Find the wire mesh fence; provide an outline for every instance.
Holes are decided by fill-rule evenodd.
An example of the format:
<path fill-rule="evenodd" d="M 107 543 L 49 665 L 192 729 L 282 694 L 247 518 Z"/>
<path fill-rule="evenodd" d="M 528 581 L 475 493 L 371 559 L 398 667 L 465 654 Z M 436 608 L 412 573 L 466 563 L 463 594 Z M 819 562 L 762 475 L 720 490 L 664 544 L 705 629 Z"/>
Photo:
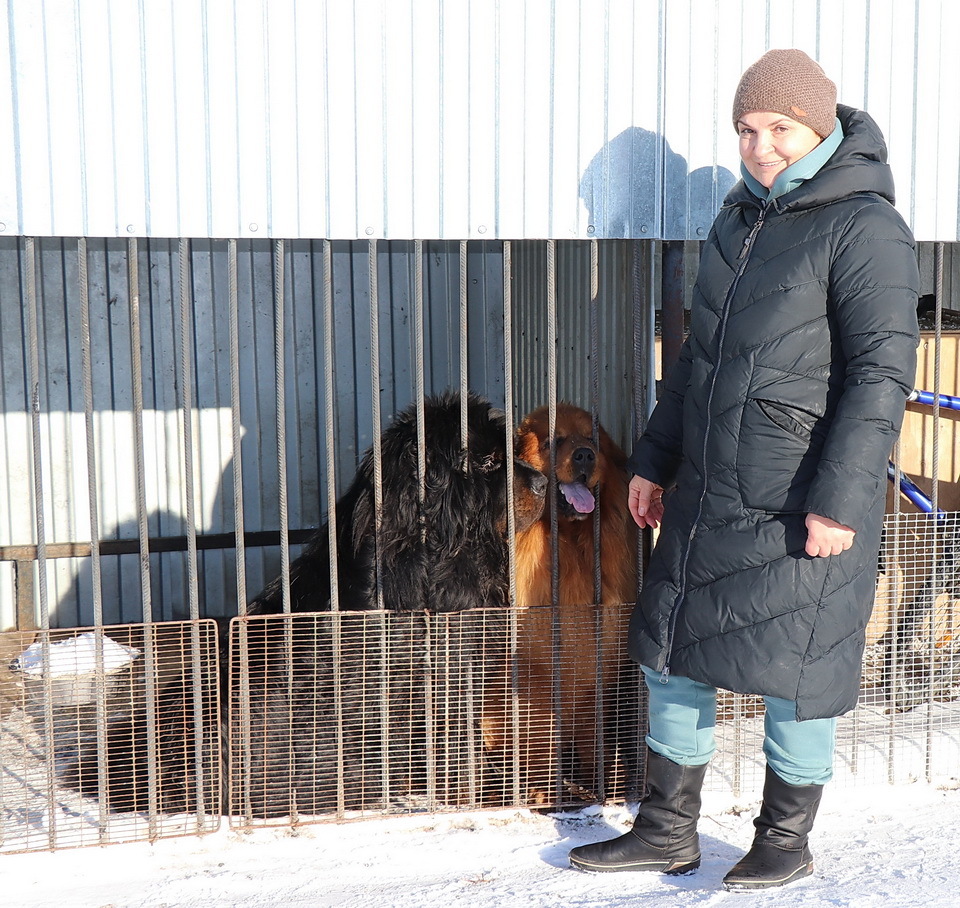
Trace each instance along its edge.
<path fill-rule="evenodd" d="M 567 665 L 552 662 L 550 609 L 486 609 L 448 615 L 339 612 L 234 619 L 230 642 L 230 822 L 244 826 L 332 819 L 436 809 L 575 804 L 627 797 L 638 785 L 641 711 L 636 668 L 627 661 L 622 637 L 612 648 L 602 645 L 602 617 L 611 606 L 597 609 L 597 624 L 568 630 L 571 646 L 594 656 L 574 680 Z"/>
<path fill-rule="evenodd" d="M 0 854 L 203 833 L 218 828 L 221 815 L 221 789 L 217 635 L 214 621 L 2 633 L 0 681 Z"/>
<path fill-rule="evenodd" d="M 960 589 L 957 585 L 957 525 L 954 514 L 892 513 L 886 517 L 873 615 L 867 628 L 860 699 L 856 709 L 838 720 L 834 785 L 843 786 L 957 778 L 960 773 L 960 642 L 957 623 L 960 618 Z M 759 697 L 722 694 L 720 700 L 717 754 L 708 773 L 707 786 L 720 790 L 760 792 L 763 778 L 763 703 Z"/>
<path fill-rule="evenodd" d="M 0 852 L 28 851 L 208 832 L 226 815 L 237 828 L 336 821 L 401 813 L 506 807 L 579 808 L 591 803 L 636 800 L 643 780 L 645 701 L 637 670 L 625 653 L 625 634 L 614 637 L 603 629 L 622 621 L 630 606 L 601 606 L 584 626 L 558 628 L 554 608 L 484 609 L 449 614 L 337 611 L 235 618 L 224 628 L 226 660 L 219 665 L 217 624 L 206 621 L 2 634 L 4 675 L 0 676 L 0 811 L 3 823 Z M 960 656 L 953 523 L 932 515 L 899 513 L 887 517 L 874 616 L 868 629 L 860 705 L 839 721 L 835 786 L 956 777 L 960 770 Z M 717 750 L 707 777 L 707 789 L 754 793 L 763 785 L 763 706 L 760 698 L 719 692 Z M 221 747 L 227 768 L 221 780 Z"/>

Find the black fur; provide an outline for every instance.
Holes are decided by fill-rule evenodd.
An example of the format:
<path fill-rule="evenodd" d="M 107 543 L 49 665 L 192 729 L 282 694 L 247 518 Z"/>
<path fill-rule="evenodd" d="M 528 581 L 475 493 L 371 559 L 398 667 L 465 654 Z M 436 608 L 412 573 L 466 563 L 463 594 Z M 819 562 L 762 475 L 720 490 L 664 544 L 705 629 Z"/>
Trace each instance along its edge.
<path fill-rule="evenodd" d="M 339 607 L 346 610 L 377 609 L 378 605 L 376 558 L 379 545 L 383 609 L 406 611 L 457 612 L 480 607 L 502 607 L 508 603 L 506 520 L 507 488 L 505 422 L 502 414 L 479 396 L 469 395 L 467 451 L 462 450 L 459 394 L 448 394 L 425 400 L 424 419 L 426 440 L 425 493 L 421 504 L 415 407 L 402 412 L 381 437 L 382 504 L 379 534 L 375 532 L 374 461 L 372 449 L 364 456 L 352 485 L 336 505 Z M 327 524 L 315 533 L 303 554 L 291 566 L 291 612 L 327 609 L 331 600 Z M 542 511 L 545 477 L 526 462 L 514 461 L 514 494 L 518 532 L 533 523 Z M 281 581 L 278 577 L 248 606 L 248 614 L 275 614 L 283 611 Z"/>
<path fill-rule="evenodd" d="M 488 642 L 503 643 L 502 614 L 494 610 L 508 604 L 506 431 L 503 415 L 477 395 L 467 399 L 467 451 L 461 447 L 460 395 L 448 394 L 425 400 L 425 480 L 423 493 L 418 472 L 417 412 L 414 406 L 401 413 L 381 437 L 382 508 L 376 529 L 373 450 L 366 453 L 353 483 L 336 504 L 338 603 L 332 611 L 327 523 L 318 530 L 290 568 L 290 618 L 269 618 L 284 612 L 281 579 L 274 580 L 250 604 L 247 618 L 235 623 L 229 658 L 222 658 L 223 702 L 230 704 L 231 790 L 228 809 L 253 817 L 384 807 L 411 794 L 458 799 L 464 787 L 465 755 L 476 732 L 466 706 L 468 675 L 499 669 L 483 663 Z M 143 760 L 130 757 L 131 744 L 143 748 L 142 720 L 126 721 L 108 737 L 108 765 L 127 775 L 110 783 L 131 793 L 111 807 L 134 810 L 145 802 L 140 791 L 147 783 Z M 161 798 L 161 810 L 192 810 L 192 771 L 171 736 L 185 726 L 182 717 L 165 713 L 160 740 L 171 744 L 160 752 L 161 775 L 180 796 Z M 542 511 L 547 479 L 523 461 L 514 461 L 514 511 L 517 530 L 535 521 Z M 96 794 L 96 745 L 85 745 L 63 778 L 86 794 Z M 188 687 L 181 681 L 172 683 L 178 700 Z M 385 615 L 381 608 L 406 615 Z"/>

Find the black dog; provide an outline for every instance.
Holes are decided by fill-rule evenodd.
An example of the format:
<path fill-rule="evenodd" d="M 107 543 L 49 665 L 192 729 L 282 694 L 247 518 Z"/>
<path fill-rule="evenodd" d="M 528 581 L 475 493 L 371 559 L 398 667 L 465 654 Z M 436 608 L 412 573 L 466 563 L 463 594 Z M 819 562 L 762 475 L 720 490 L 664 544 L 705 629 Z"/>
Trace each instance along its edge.
<path fill-rule="evenodd" d="M 502 613 L 488 610 L 508 605 L 507 440 L 504 416 L 478 395 L 467 398 L 467 448 L 462 447 L 460 396 L 447 394 L 424 401 L 424 482 L 420 478 L 416 408 L 405 410 L 380 437 L 382 506 L 376 517 L 373 451 L 364 456 L 352 485 L 336 504 L 338 603 L 331 604 L 329 531 L 322 525 L 290 568 L 290 608 L 297 616 L 270 618 L 284 611 L 281 580 L 275 580 L 251 602 L 247 618 L 234 623 L 229 659 L 222 659 L 222 676 L 232 673 L 224 701 L 230 705 L 231 787 L 229 810 L 249 816 L 277 816 L 384 807 L 411 794 L 456 798 L 464 784 L 458 768 L 476 730 L 465 703 L 467 676 L 492 669 L 480 659 L 488 643 L 503 645 Z M 143 809 L 146 774 L 142 758 L 133 759 L 132 748 L 144 740 L 128 722 L 110 729 L 107 746 L 112 791 L 128 793 L 110 800 L 112 809 Z M 514 459 L 513 478 L 515 526 L 519 531 L 540 517 L 547 479 L 527 463 Z M 195 810 L 189 766 L 166 764 L 161 750 L 159 774 L 168 791 L 184 793 L 159 799 L 163 810 Z M 67 784 L 88 794 L 97 794 L 96 746 L 86 745 L 66 773 Z M 161 742 L 186 725 L 176 706 L 160 712 Z M 187 685 L 174 682 L 170 703 L 189 702 Z"/>
<path fill-rule="evenodd" d="M 467 449 L 462 449 L 460 395 L 449 394 L 425 400 L 425 490 L 421 501 L 415 407 L 404 411 L 381 437 L 382 501 L 380 529 L 376 531 L 373 454 L 367 451 L 352 485 L 336 505 L 339 607 L 348 610 L 386 609 L 407 611 L 458 612 L 480 607 L 501 607 L 508 604 L 506 442 L 504 416 L 481 397 L 469 395 L 467 409 Z M 324 524 L 290 568 L 291 612 L 327 609 L 330 603 L 330 569 L 328 553 L 328 528 Z M 546 480 L 542 473 L 523 461 L 514 460 L 514 497 L 517 532 L 535 523 L 543 509 Z M 283 610 L 280 577 L 261 592 L 248 607 L 248 614 L 276 614 Z M 377 554 L 383 606 L 377 598 Z"/>

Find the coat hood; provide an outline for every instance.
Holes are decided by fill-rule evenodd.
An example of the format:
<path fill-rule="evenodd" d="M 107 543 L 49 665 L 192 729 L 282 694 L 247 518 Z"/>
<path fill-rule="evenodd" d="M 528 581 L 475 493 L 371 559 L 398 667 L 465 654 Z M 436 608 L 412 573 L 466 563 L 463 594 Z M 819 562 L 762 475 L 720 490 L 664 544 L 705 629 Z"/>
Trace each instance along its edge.
<path fill-rule="evenodd" d="M 895 195 L 892 171 L 887 162 L 887 149 L 884 137 L 876 121 L 867 112 L 839 104 L 836 111 L 844 133 L 844 138 L 835 152 L 816 175 L 792 191 L 773 200 L 772 204 L 780 211 L 795 210 L 819 206 L 856 193 L 874 193 L 895 205 Z M 761 203 L 741 179 L 726 197 L 723 207 L 739 206 L 760 207 Z"/>

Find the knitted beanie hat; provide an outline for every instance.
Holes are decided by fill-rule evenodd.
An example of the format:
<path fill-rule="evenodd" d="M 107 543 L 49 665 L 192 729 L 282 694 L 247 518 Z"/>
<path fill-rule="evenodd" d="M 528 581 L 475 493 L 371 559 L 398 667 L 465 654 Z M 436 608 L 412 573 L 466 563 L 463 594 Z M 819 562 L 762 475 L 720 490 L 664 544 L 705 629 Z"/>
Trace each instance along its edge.
<path fill-rule="evenodd" d="M 767 52 L 744 72 L 737 88 L 733 105 L 733 125 L 738 130 L 738 121 L 743 114 L 754 111 L 768 111 L 782 114 L 807 125 L 822 137 L 828 137 L 834 130 L 836 114 L 836 86 L 825 74 L 822 68 L 803 51 L 796 49 L 775 49 Z"/>

